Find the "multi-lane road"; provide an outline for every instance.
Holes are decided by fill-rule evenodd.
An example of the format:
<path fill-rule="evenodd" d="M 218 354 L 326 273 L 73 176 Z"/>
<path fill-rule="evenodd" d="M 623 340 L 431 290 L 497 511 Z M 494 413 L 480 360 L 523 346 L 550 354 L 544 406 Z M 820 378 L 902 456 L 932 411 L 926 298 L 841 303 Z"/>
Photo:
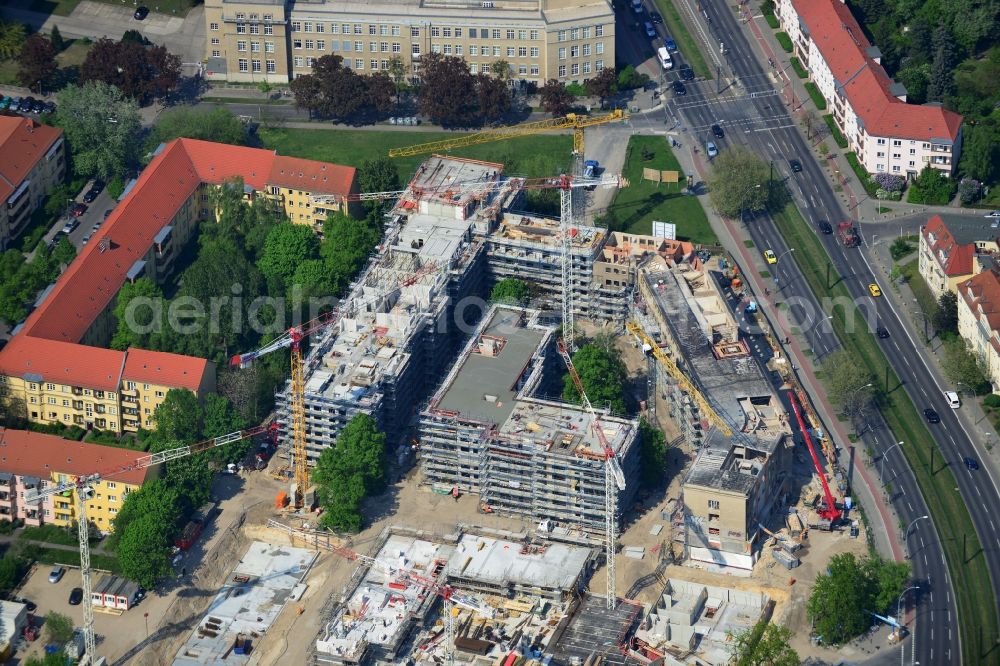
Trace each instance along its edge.
<path fill-rule="evenodd" d="M 849 218 L 788 112 L 775 85 L 777 70 L 769 67 L 730 5 L 719 0 L 703 0 L 700 6 L 712 20 L 699 16 L 696 30 L 706 47 L 719 48 L 709 56 L 722 62 L 725 82 L 721 94 L 717 93 L 718 82 L 689 83 L 686 96 L 670 95 L 665 100 L 666 127 L 675 129 L 682 141 L 699 145 L 702 160 L 706 142 L 714 141 L 722 151 L 727 145 L 742 144 L 774 163 L 775 177 L 784 179 L 803 216 L 812 224 L 827 220 L 833 224 Z M 859 306 L 876 314 L 872 322 L 885 327 L 890 335 L 879 343 L 917 408 L 933 407 L 941 416 L 941 423 L 928 426 L 956 477 L 958 488 L 973 517 L 990 571 L 1000 573 L 1000 539 L 995 525 L 1000 521 L 1000 496 L 986 464 L 977 471 L 969 470 L 962 462 L 965 457 L 977 459 L 982 456 L 956 413 L 948 408 L 941 393 L 944 387 L 920 356 L 923 352 L 885 298 L 872 298 L 867 285 L 877 282 L 862 249 L 841 247 L 834 236 L 819 235 L 831 257 L 833 268 Z M 955 602 L 937 533 L 929 520 L 917 520 L 906 537 L 918 591 L 916 642 L 918 658 L 922 663 L 959 663 L 961 659 Z M 801 327 L 807 341 L 820 359 L 839 346 L 816 301 L 791 257 L 787 257 L 770 269 L 777 279 L 774 289 L 784 301 L 801 303 L 791 308 L 796 319 L 808 316 L 814 325 Z M 893 484 L 892 502 L 901 520 L 908 525 L 928 512 L 895 439 L 881 418 L 874 418 L 866 439 L 885 459 L 885 475 Z M 770 248 L 779 256 L 790 250 L 771 219 L 759 215 L 747 228 L 758 249 Z M 711 127 L 717 123 L 727 134 L 722 140 L 711 135 Z M 801 161 L 802 172 L 791 172 L 789 159 Z M 995 596 L 1000 597 L 999 575 L 991 578 Z"/>

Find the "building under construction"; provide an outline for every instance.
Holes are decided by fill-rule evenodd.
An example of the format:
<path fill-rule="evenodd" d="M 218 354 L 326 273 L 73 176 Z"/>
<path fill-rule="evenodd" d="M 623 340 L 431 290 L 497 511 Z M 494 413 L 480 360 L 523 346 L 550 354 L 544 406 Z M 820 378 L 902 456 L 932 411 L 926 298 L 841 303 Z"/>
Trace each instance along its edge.
<path fill-rule="evenodd" d="M 793 437 L 786 408 L 740 333 L 734 308 L 748 304 L 719 285 L 720 272 L 711 270 L 697 256 L 690 261 L 668 266 L 656 263 L 642 268 L 638 285 L 642 303 L 636 317 L 690 380 L 732 432 L 732 437 L 711 426 L 695 400 L 665 373 L 658 373 L 657 385 L 696 457 L 683 486 L 682 514 L 677 516 L 675 538 L 682 539 L 686 555 L 692 560 L 749 571 L 756 558 L 760 523 L 767 523 L 772 512 L 777 509 L 791 479 Z"/>
<path fill-rule="evenodd" d="M 518 212 L 524 198 L 523 179 L 504 177 L 499 164 L 433 155 L 420 166 L 388 218 L 386 238 L 339 307 L 342 316 L 313 341 L 305 363 L 305 420 L 308 458 L 313 461 L 334 442 L 341 428 L 359 411 L 373 416 L 395 445 L 405 441 L 419 406 L 426 400 L 485 311 L 483 298 L 494 279 L 517 276 L 535 284 L 557 311 L 561 293 L 560 261 L 562 253 L 558 221 Z M 574 290 L 577 315 L 602 320 L 623 320 L 634 288 L 636 267 L 650 256 L 683 257 L 693 251 L 689 243 L 616 233 L 574 224 L 572 246 L 575 270 Z M 288 389 L 278 396 L 279 423 L 288 424 Z"/>
<path fill-rule="evenodd" d="M 420 414 L 420 457 L 424 480 L 440 492 L 478 492 L 482 511 L 523 515 L 559 528 L 595 533 L 604 529 L 605 501 L 604 451 L 592 416 L 581 407 L 540 397 L 564 369 L 555 347 L 555 327 L 540 322 L 540 311 L 494 306 L 483 320 L 442 383 Z M 634 479 L 639 463 L 638 422 L 601 412 L 600 423 L 606 438 L 618 457 L 626 479 Z M 629 482 L 619 497 L 619 506 L 629 506 L 637 485 Z"/>

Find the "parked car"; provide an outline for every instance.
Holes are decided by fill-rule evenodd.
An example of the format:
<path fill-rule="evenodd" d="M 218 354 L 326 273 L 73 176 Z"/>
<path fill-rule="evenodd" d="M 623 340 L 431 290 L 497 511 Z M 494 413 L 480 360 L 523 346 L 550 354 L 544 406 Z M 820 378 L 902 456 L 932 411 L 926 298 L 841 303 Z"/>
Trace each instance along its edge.
<path fill-rule="evenodd" d="M 82 588 L 76 587 L 71 590 L 68 601 L 69 605 L 78 605 L 82 602 L 83 596 L 83 592 Z"/>
<path fill-rule="evenodd" d="M 720 125 L 714 123 L 711 127 L 712 134 L 717 138 L 724 138 L 724 132 Z"/>
<path fill-rule="evenodd" d="M 706 146 L 706 150 L 709 158 L 713 158 L 718 155 L 718 150 L 716 146 L 713 142 L 707 142 Z"/>
<path fill-rule="evenodd" d="M 29 96 L 25 97 L 20 101 L 18 110 L 22 113 L 30 113 L 34 104 L 36 100 L 33 97 Z"/>
<path fill-rule="evenodd" d="M 53 113 L 56 109 L 56 105 L 53 101 L 45 102 L 44 107 L 42 113 L 45 114 L 49 114 Z"/>
<path fill-rule="evenodd" d="M 85 193 L 83 197 L 83 201 L 88 204 L 92 203 L 98 196 L 99 192 L 94 190 L 95 189 L 90 189 Z"/>
<path fill-rule="evenodd" d="M 650 20 L 655 24 L 662 24 L 663 20 L 659 12 L 650 12 Z"/>
<path fill-rule="evenodd" d="M 657 34 L 655 28 L 651 22 L 648 21 L 644 23 L 644 29 L 648 38 L 652 39 L 656 38 Z"/>
<path fill-rule="evenodd" d="M 677 52 L 677 47 L 675 41 L 669 36 L 664 37 L 664 44 L 668 50 L 668 51 L 673 52 Z"/>
<path fill-rule="evenodd" d="M 586 160 L 584 164 L 584 177 L 591 178 L 595 177 L 597 175 L 597 171 L 599 167 L 599 162 L 596 160 Z"/>
<path fill-rule="evenodd" d="M 802 171 L 802 166 L 798 159 L 792 159 L 788 161 L 790 166 L 793 172 L 798 173 Z"/>
<path fill-rule="evenodd" d="M 66 221 L 63 228 L 62 227 L 61 233 L 65 235 L 69 235 L 73 231 L 79 226 L 79 219 L 71 218 Z"/>
<path fill-rule="evenodd" d="M 75 217 L 80 217 L 86 212 L 88 208 L 86 204 L 77 202 L 73 205 L 71 213 Z"/>
<path fill-rule="evenodd" d="M 149 13 L 149 9 L 145 6 L 139 6 L 135 11 L 133 16 L 135 20 L 142 21 L 147 17 Z"/>
<path fill-rule="evenodd" d="M 40 114 L 44 111 L 45 107 L 45 102 L 42 100 L 35 100 L 30 111 L 35 114 Z"/>
<path fill-rule="evenodd" d="M 4 95 L 0 100 L 0 110 L 6 109 L 10 106 L 12 99 L 10 96 Z"/>
<path fill-rule="evenodd" d="M 59 582 L 65 573 L 65 568 L 61 566 L 55 566 L 50 572 L 48 579 L 49 582 L 54 584 Z"/>
<path fill-rule="evenodd" d="M 12 111 L 15 112 L 19 111 L 21 100 L 22 98 L 19 96 L 14 96 L 11 100 L 10 104 L 8 108 Z"/>
<path fill-rule="evenodd" d="M 113 210 L 114 209 L 109 209 L 105 211 L 103 215 L 103 219 L 105 220 L 112 214 Z"/>
<path fill-rule="evenodd" d="M 935 410 L 930 408 L 927 408 L 922 411 L 928 423 L 933 424 L 940 423 L 940 417 Z"/>

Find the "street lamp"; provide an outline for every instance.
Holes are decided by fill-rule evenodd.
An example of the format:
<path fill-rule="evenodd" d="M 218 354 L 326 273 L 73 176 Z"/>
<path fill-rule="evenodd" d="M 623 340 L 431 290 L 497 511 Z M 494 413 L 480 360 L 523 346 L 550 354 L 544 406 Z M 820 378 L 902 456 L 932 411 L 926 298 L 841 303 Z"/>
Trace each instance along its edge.
<path fill-rule="evenodd" d="M 924 515 L 914 519 L 908 526 L 904 534 L 904 542 L 908 536 L 908 535 L 914 524 L 920 520 L 924 519 L 928 519 L 929 517 L 928 515 Z"/>
<path fill-rule="evenodd" d="M 745 195 L 743 203 L 741 207 L 741 221 L 745 226 L 745 221 L 744 217 L 745 213 L 745 209 L 747 205 L 747 201 L 752 193 L 752 189 L 760 189 L 762 185 L 758 183 L 752 188 L 748 188 Z"/>
<path fill-rule="evenodd" d="M 900 441 L 890 447 L 883 453 L 882 458 L 880 464 L 880 479 L 884 486 L 884 466 L 885 460 L 889 452 L 895 448 L 903 445 L 904 442 Z"/>
<path fill-rule="evenodd" d="M 918 586 L 911 586 L 902 592 L 897 603 L 897 620 L 902 626 L 901 617 L 901 603 L 906 593 L 911 590 L 917 590 L 921 588 Z M 901 642 L 901 666 L 904 664 L 905 648 Z M 900 627 L 900 642 L 902 638 L 901 625 Z M 911 631 L 911 644 L 913 641 L 913 636 Z"/>

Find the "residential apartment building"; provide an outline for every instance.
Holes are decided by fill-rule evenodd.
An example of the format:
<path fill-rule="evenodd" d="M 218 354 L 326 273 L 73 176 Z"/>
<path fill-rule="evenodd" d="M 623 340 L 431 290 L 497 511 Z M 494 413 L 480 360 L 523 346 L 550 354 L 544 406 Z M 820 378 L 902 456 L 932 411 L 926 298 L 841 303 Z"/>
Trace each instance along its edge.
<path fill-rule="evenodd" d="M 86 503 L 88 519 L 103 533 L 112 532 L 112 522 L 127 494 L 136 490 L 152 475 L 151 468 L 132 469 L 136 456 L 136 451 L 64 439 L 57 436 L 27 431 L 0 428 L 0 445 L 4 454 L 0 457 L 0 520 L 21 519 L 28 525 L 52 524 L 65 527 L 73 526 L 77 520 L 76 499 L 72 494 L 49 496 L 38 502 L 29 503 L 24 499 L 28 493 L 51 484 L 74 481 L 78 476 L 120 468 L 126 470 L 93 484 L 94 496 Z"/>
<path fill-rule="evenodd" d="M 949 291 L 957 293 L 957 285 L 991 267 L 1000 249 L 1000 229 L 992 226 L 991 221 L 980 218 L 961 218 L 951 217 L 947 223 L 939 215 L 934 215 L 920 228 L 918 254 L 918 271 L 936 298 Z"/>
<path fill-rule="evenodd" d="M 208 79 L 213 80 L 286 83 L 297 76 L 310 73 L 314 59 L 330 54 L 342 55 L 345 65 L 360 73 L 388 72 L 393 58 L 400 58 L 409 81 L 419 81 L 421 55 L 434 52 L 465 58 L 473 73 L 489 72 L 492 63 L 502 59 L 509 64 L 511 79 L 540 83 L 553 78 L 567 83 L 585 81 L 606 67 L 615 68 L 615 21 L 612 3 L 607 0 L 406 0 L 399 2 L 342 3 L 329 0 L 206 0 Z"/>
<path fill-rule="evenodd" d="M 151 414 L 171 388 L 185 388 L 199 395 L 215 389 L 215 364 L 200 358 L 134 349 L 122 352 L 106 349 L 117 324 L 113 315 L 115 297 L 122 285 L 145 276 L 161 284 L 172 271 L 176 259 L 201 222 L 212 219 L 211 189 L 242 178 L 245 197 L 266 196 L 279 202 L 293 222 L 317 226 L 330 210 L 349 210 L 348 195 L 358 187 L 354 168 L 278 156 L 272 151 L 182 139 L 161 146 L 138 179 L 127 185 L 121 201 L 95 236 L 54 284 L 43 292 L 30 316 L 14 330 L 12 339 L 0 353 L 0 379 L 7 384 L 7 397 L 23 404 L 25 417 L 34 422 L 72 424 L 117 432 L 156 427 Z M 313 204 L 313 196 L 326 196 L 333 203 Z"/>
<path fill-rule="evenodd" d="M 40 124 L 29 118 L 0 115 L 0 197 L 4 202 L 0 209 L 0 251 L 7 249 L 11 242 L 23 232 L 34 211 L 41 205 L 48 192 L 63 181 L 65 174 L 65 146 L 62 129 Z"/>
<path fill-rule="evenodd" d="M 950 176 L 955 172 L 962 146 L 961 116 L 934 104 L 915 105 L 906 103 L 907 92 L 903 85 L 891 79 L 880 64 L 881 54 L 877 46 L 870 44 L 845 3 L 840 0 L 778 0 L 774 9 L 782 28 L 791 38 L 795 53 L 826 101 L 829 109 L 860 162 L 871 173 L 886 172 L 912 179 L 927 165 Z"/>
<path fill-rule="evenodd" d="M 957 287 L 958 297 L 958 331 L 960 335 L 980 360 L 982 366 L 987 370 L 994 392 L 1000 392 L 1000 267 L 994 266 L 959 283 Z"/>

